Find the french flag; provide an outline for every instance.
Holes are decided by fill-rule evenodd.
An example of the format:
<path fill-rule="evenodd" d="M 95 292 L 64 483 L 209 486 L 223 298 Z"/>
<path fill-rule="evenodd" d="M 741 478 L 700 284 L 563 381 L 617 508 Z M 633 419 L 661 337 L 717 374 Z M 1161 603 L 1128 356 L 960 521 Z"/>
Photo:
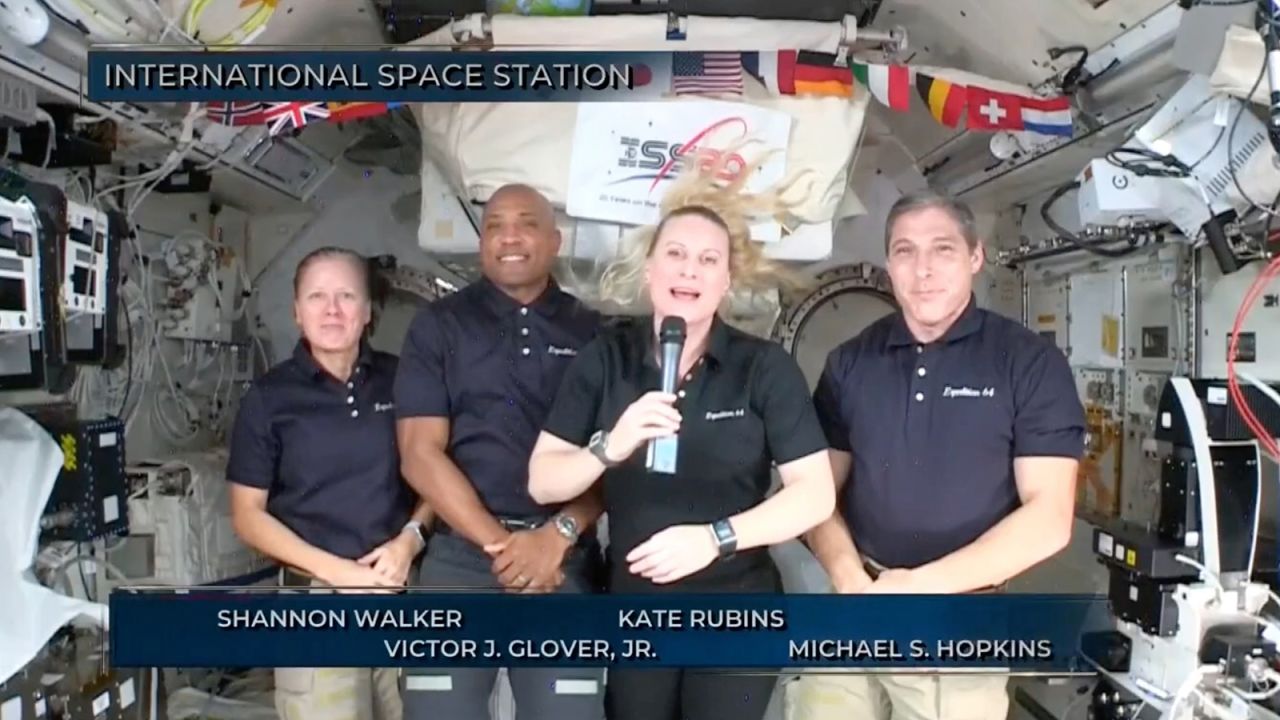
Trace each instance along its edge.
<path fill-rule="evenodd" d="M 1050 98 L 1020 97 L 1019 101 L 1023 130 L 1045 135 L 1071 137 L 1073 133 L 1073 118 L 1069 98 L 1064 95 Z"/>

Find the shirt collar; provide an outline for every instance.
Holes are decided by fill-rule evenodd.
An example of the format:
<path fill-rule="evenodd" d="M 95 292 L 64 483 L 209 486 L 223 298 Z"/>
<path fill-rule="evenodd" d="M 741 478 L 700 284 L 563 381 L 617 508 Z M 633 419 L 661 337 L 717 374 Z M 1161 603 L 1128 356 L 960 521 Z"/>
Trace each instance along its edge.
<path fill-rule="evenodd" d="M 533 301 L 526 306 L 522 305 L 486 277 L 482 277 L 476 282 L 486 305 L 494 312 L 500 316 L 504 316 L 518 311 L 523 307 L 528 307 L 542 315 L 549 317 L 554 316 L 568 296 L 560 287 L 554 278 L 549 278 L 547 288 Z"/>
<path fill-rule="evenodd" d="M 944 334 L 936 342 L 942 344 L 950 343 L 966 337 L 978 331 L 982 325 L 982 314 L 976 303 L 976 296 L 971 293 L 970 298 L 965 308 Z M 895 314 L 887 339 L 887 346 L 891 348 L 920 344 L 905 323 L 903 313 L 900 309 Z"/>
<path fill-rule="evenodd" d="M 298 341 L 293 352 L 293 359 L 310 379 L 317 380 L 330 376 L 328 372 L 317 362 L 311 352 L 309 344 L 305 338 Z M 356 362 L 356 368 L 362 368 L 367 372 L 373 361 L 372 349 L 366 340 L 362 340 Z"/>
<path fill-rule="evenodd" d="M 729 327 L 717 314 L 713 317 L 707 340 L 707 347 L 704 354 L 714 363 L 719 364 L 723 363 L 727 358 L 731 332 Z M 651 366 L 657 367 L 657 357 L 653 350 L 657 339 L 654 322 L 654 316 L 650 314 L 642 317 L 636 325 L 636 330 L 641 334 L 641 340 L 639 346 L 642 350 L 645 362 Z"/>

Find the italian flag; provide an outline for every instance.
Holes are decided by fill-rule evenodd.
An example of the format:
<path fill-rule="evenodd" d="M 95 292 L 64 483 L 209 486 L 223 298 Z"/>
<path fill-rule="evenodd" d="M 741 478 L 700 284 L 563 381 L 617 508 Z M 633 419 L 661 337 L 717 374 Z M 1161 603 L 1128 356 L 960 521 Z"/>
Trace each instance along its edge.
<path fill-rule="evenodd" d="M 905 111 L 909 109 L 909 100 L 911 88 L 911 69 L 905 65 L 890 65 L 855 63 L 853 67 L 854 77 L 865 86 L 878 101 L 894 110 Z"/>

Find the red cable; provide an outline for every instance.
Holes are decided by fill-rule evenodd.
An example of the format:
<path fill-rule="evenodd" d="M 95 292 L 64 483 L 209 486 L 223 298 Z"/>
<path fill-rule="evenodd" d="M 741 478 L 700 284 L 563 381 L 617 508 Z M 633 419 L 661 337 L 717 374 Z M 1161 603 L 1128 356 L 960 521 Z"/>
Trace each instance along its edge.
<path fill-rule="evenodd" d="M 1235 370 L 1235 358 L 1238 352 L 1239 333 L 1245 318 L 1268 281 L 1276 275 L 1277 267 L 1273 265 L 1264 269 L 1249 289 L 1239 310 L 1234 324 L 1228 350 L 1228 386 L 1229 392 L 1243 420 L 1270 455 L 1279 455 L 1274 439 L 1267 433 L 1243 395 Z"/>
<path fill-rule="evenodd" d="M 1276 258 L 1265 268 L 1259 274 L 1247 292 L 1234 321 L 1228 349 L 1227 364 L 1228 391 L 1231 398 L 1246 425 L 1257 438 L 1264 450 L 1276 461 L 1280 463 L 1280 447 L 1258 419 L 1241 390 L 1235 369 L 1235 359 L 1238 353 L 1239 335 L 1245 319 L 1259 296 L 1270 281 L 1280 274 L 1280 258 Z"/>
<path fill-rule="evenodd" d="M 1239 335 L 1243 322 L 1263 288 L 1275 273 L 1276 265 L 1270 265 L 1262 271 L 1248 290 L 1237 313 L 1233 327 L 1227 356 L 1228 374 L 1228 387 L 1229 393 L 1243 420 L 1267 451 L 1273 455 L 1277 449 L 1273 439 L 1268 434 L 1245 399 L 1239 384 L 1235 369 L 1235 359 L 1238 354 Z"/>

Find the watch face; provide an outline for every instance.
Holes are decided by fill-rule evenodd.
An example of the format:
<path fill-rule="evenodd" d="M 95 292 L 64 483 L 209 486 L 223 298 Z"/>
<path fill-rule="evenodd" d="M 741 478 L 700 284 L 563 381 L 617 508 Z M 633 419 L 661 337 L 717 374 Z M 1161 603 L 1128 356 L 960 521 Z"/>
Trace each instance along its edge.
<path fill-rule="evenodd" d="M 562 515 L 557 518 L 557 524 L 563 531 L 576 534 L 577 530 L 577 522 L 571 517 L 566 515 Z"/>

